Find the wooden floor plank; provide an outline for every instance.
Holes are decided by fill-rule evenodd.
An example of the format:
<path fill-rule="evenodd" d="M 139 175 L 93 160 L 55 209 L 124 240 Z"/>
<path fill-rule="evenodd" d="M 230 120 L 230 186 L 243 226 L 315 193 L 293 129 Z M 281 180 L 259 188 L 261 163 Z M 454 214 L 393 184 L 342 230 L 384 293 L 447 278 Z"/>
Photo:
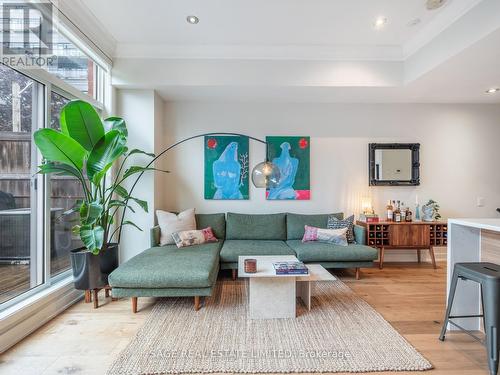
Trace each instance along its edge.
<path fill-rule="evenodd" d="M 488 375 L 485 350 L 480 344 L 463 334 L 448 334 L 446 342 L 439 342 L 438 337 L 445 307 L 446 271 L 445 264 L 440 263 L 437 270 L 432 269 L 432 265 L 412 263 L 404 264 L 386 263 L 383 270 L 375 269 L 362 269 L 362 280 L 355 280 L 353 271 L 347 270 L 335 272 L 344 282 L 376 309 L 386 319 L 419 351 L 436 367 L 427 373 L 434 375 Z M 154 303 L 154 299 L 140 298 L 140 310 L 136 315 L 131 312 L 130 299 L 121 299 L 112 303 L 110 298 L 105 298 L 102 290 L 100 297 L 101 308 L 94 310 L 90 304 L 78 303 L 51 321 L 0 357 L 0 374 L 7 374 L 105 374 L 110 363 L 126 345 L 144 322 Z M 231 279 L 231 273 L 223 273 L 221 277 Z M 398 374 L 417 374 L 414 372 L 398 372 Z M 369 373 L 374 375 L 387 373 Z"/>

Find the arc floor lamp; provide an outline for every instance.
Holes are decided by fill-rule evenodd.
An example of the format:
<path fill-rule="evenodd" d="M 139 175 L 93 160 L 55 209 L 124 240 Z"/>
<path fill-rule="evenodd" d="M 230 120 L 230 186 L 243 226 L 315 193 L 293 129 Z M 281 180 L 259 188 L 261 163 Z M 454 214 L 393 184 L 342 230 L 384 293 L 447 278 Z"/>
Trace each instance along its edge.
<path fill-rule="evenodd" d="M 148 163 L 146 167 L 150 167 L 157 160 L 167 153 L 167 152 L 180 145 L 191 140 L 207 136 L 241 136 L 266 145 L 266 155 L 265 160 L 255 165 L 252 171 L 252 177 L 251 177 L 253 185 L 257 188 L 272 188 L 277 186 L 280 181 L 280 172 L 278 167 L 269 160 L 268 146 L 267 142 L 261 139 L 250 136 L 244 134 L 228 132 L 213 132 L 209 133 L 205 133 L 192 136 L 176 142 L 159 153 Z M 138 176 L 132 185 L 129 194 L 130 197 L 141 177 L 146 172 L 142 171 Z M 125 209 L 121 218 L 121 224 L 123 224 L 126 212 L 126 208 L 129 200 L 127 198 Z M 120 242 L 121 236 L 121 225 L 118 236 L 118 242 Z"/>

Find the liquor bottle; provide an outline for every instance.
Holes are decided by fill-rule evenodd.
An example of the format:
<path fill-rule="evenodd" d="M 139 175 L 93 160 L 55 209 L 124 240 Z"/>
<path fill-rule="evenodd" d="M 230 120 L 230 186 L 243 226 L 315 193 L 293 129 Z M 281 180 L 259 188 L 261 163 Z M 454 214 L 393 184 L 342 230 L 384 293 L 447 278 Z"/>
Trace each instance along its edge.
<path fill-rule="evenodd" d="M 394 221 L 397 222 L 401 222 L 401 214 L 400 207 L 400 203 L 398 200 L 396 207 L 396 208 L 394 212 Z"/>
<path fill-rule="evenodd" d="M 404 202 L 401 202 L 401 207 L 402 207 L 400 211 L 401 213 L 401 222 L 405 222 L 406 220 L 406 210 L 404 206 Z"/>
<path fill-rule="evenodd" d="M 408 206 L 406 209 L 406 222 L 412 222 L 412 213 Z"/>
<path fill-rule="evenodd" d="M 393 210 L 394 208 L 392 204 L 391 205 L 391 200 L 389 200 L 387 206 L 386 205 L 387 215 L 387 221 L 393 221 Z"/>

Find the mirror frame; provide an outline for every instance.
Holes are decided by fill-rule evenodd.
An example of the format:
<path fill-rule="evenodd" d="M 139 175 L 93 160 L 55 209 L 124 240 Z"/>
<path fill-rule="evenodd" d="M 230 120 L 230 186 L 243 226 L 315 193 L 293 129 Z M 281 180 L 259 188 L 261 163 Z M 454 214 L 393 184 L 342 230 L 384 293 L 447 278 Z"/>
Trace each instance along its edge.
<path fill-rule="evenodd" d="M 420 185 L 420 166 L 419 157 L 420 143 L 369 143 L 369 186 L 416 186 Z M 375 150 L 390 150 L 399 149 L 411 150 L 412 167 L 411 180 L 375 180 Z"/>

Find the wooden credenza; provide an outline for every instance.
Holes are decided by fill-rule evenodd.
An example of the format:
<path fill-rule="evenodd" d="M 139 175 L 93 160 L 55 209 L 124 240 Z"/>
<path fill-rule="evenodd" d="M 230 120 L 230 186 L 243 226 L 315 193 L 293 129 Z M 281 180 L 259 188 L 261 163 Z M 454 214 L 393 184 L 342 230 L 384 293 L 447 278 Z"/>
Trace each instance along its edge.
<path fill-rule="evenodd" d="M 380 268 L 383 269 L 384 255 L 385 249 L 416 249 L 418 262 L 421 260 L 420 250 L 429 250 L 434 269 L 436 265 L 433 246 L 447 246 L 447 222 L 391 222 L 387 221 L 375 223 L 368 223 L 361 221 L 357 221 L 357 225 L 363 226 L 366 230 L 366 241 L 367 245 L 379 249 L 380 255 Z"/>

